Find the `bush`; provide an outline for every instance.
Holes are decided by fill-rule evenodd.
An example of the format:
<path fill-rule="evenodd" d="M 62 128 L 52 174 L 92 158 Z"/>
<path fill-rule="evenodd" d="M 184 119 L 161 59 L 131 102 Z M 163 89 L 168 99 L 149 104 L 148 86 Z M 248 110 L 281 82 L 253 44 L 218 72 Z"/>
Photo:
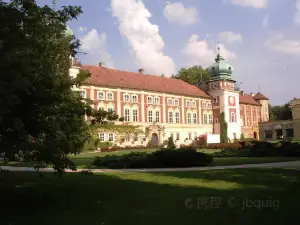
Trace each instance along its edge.
<path fill-rule="evenodd" d="M 200 149 L 241 149 L 242 147 L 243 146 L 239 143 L 220 143 L 216 144 L 211 144 L 203 145 L 199 145 L 197 146 L 196 144 L 196 147 Z"/>
<path fill-rule="evenodd" d="M 101 168 L 113 168 L 117 169 L 124 168 L 161 168 L 184 167 L 189 167 L 204 166 L 210 164 L 213 160 L 212 156 L 201 152 L 197 152 L 195 148 L 185 147 L 186 148 L 172 149 L 164 149 L 148 154 L 144 152 L 136 152 L 124 155 L 119 156 L 113 155 L 102 157 L 96 157 L 93 164 Z"/>
<path fill-rule="evenodd" d="M 176 147 L 173 140 L 173 137 L 169 137 L 168 140 L 167 148 L 170 149 L 175 149 Z"/>

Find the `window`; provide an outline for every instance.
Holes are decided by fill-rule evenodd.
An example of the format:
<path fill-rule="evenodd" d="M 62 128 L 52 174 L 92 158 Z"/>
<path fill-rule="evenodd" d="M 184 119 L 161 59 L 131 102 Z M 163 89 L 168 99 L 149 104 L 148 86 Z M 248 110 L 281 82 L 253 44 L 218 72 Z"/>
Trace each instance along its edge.
<path fill-rule="evenodd" d="M 107 100 L 112 101 L 113 99 L 113 93 L 109 93 L 111 92 L 107 93 Z"/>
<path fill-rule="evenodd" d="M 179 116 L 179 112 L 175 112 L 175 123 L 179 123 L 180 121 Z"/>
<path fill-rule="evenodd" d="M 114 136 L 113 133 L 109 133 L 108 141 L 111 142 L 115 141 L 114 140 Z"/>
<path fill-rule="evenodd" d="M 108 111 L 109 112 L 113 112 L 114 110 L 114 108 L 108 108 L 107 112 Z"/>
<path fill-rule="evenodd" d="M 167 102 L 168 105 L 171 106 L 173 105 L 173 100 L 169 98 Z"/>
<path fill-rule="evenodd" d="M 174 140 L 174 134 L 172 133 L 170 133 L 170 137 Z"/>
<path fill-rule="evenodd" d="M 209 124 L 212 124 L 213 123 L 213 119 L 212 114 L 209 114 Z"/>
<path fill-rule="evenodd" d="M 231 112 L 230 122 L 233 123 L 235 123 L 235 113 L 233 112 Z"/>
<path fill-rule="evenodd" d="M 150 96 L 148 96 L 147 99 L 147 103 L 149 104 L 153 104 L 153 98 Z"/>
<path fill-rule="evenodd" d="M 193 123 L 196 124 L 197 122 L 197 114 L 195 113 L 193 113 Z"/>
<path fill-rule="evenodd" d="M 196 131 L 194 134 L 194 139 L 197 139 L 198 136 Z"/>
<path fill-rule="evenodd" d="M 177 99 L 174 100 L 174 105 L 177 106 L 179 106 L 179 100 Z"/>
<path fill-rule="evenodd" d="M 215 117 L 215 123 L 218 123 L 219 122 L 217 117 L 216 119 Z"/>
<path fill-rule="evenodd" d="M 180 140 L 180 133 L 176 133 L 176 140 Z"/>
<path fill-rule="evenodd" d="M 134 141 L 138 141 L 138 133 L 134 133 Z"/>
<path fill-rule="evenodd" d="M 160 98 L 156 97 L 154 99 L 154 104 L 159 104 L 159 99 Z"/>
<path fill-rule="evenodd" d="M 202 108 L 206 108 L 206 103 L 203 102 L 202 104 Z"/>
<path fill-rule="evenodd" d="M 192 140 L 192 133 L 189 133 L 188 136 L 188 140 Z"/>
<path fill-rule="evenodd" d="M 153 112 L 152 111 L 148 111 L 148 122 L 153 122 Z"/>
<path fill-rule="evenodd" d="M 191 103 L 193 108 L 196 108 L 196 101 L 192 101 L 192 103 Z"/>
<path fill-rule="evenodd" d="M 204 124 L 208 124 L 208 118 L 207 114 L 204 114 L 204 119 L 203 120 Z"/>
<path fill-rule="evenodd" d="M 217 103 L 217 97 L 214 97 L 213 99 L 213 103 Z"/>
<path fill-rule="evenodd" d="M 131 121 L 130 120 L 130 109 L 125 109 L 125 113 L 124 120 L 127 122 Z"/>
<path fill-rule="evenodd" d="M 84 90 L 80 90 L 82 91 L 79 91 L 80 97 L 85 98 L 86 96 L 86 94 Z"/>
<path fill-rule="evenodd" d="M 104 111 L 105 110 L 103 106 L 99 107 L 99 110 Z"/>
<path fill-rule="evenodd" d="M 192 120 L 191 113 L 188 113 L 187 116 L 187 123 L 190 124 L 192 123 Z"/>
<path fill-rule="evenodd" d="M 211 103 L 208 103 L 207 105 L 207 109 L 208 107 L 209 109 L 212 107 Z"/>
<path fill-rule="evenodd" d="M 168 120 L 169 118 L 169 123 L 173 123 L 173 112 L 169 112 L 169 117 Z"/>
<path fill-rule="evenodd" d="M 156 111 L 155 114 L 155 122 L 160 122 L 160 111 Z"/>
<path fill-rule="evenodd" d="M 104 133 L 99 133 L 99 138 L 101 142 L 104 142 L 105 141 L 105 137 Z"/>
<path fill-rule="evenodd" d="M 100 91 L 98 91 L 98 100 L 105 100 L 105 96 L 104 92 Z"/>
<path fill-rule="evenodd" d="M 186 107 L 190 107 L 190 101 L 188 99 L 186 102 Z"/>
<path fill-rule="evenodd" d="M 127 94 L 124 95 L 124 100 L 125 102 L 129 102 L 130 100 L 130 96 Z"/>
<path fill-rule="evenodd" d="M 138 122 L 138 110 L 137 109 L 133 109 L 132 113 L 133 115 L 133 122 Z"/>
<path fill-rule="evenodd" d="M 272 138 L 273 134 L 273 131 L 271 130 L 266 130 L 264 136 L 265 134 L 265 138 Z"/>
<path fill-rule="evenodd" d="M 244 124 L 244 120 L 242 116 L 241 118 L 241 125 L 243 128 Z"/>
<path fill-rule="evenodd" d="M 130 134 L 126 134 L 126 142 L 129 142 L 130 140 Z"/>
<path fill-rule="evenodd" d="M 131 99 L 133 103 L 137 103 L 138 101 L 137 95 L 133 95 L 132 94 Z"/>

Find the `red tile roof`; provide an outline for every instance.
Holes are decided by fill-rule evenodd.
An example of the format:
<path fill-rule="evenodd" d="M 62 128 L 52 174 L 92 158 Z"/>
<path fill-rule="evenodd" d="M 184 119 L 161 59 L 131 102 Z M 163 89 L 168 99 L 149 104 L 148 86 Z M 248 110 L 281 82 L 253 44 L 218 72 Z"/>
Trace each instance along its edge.
<path fill-rule="evenodd" d="M 266 96 L 259 92 L 253 97 L 255 100 L 269 100 Z"/>
<path fill-rule="evenodd" d="M 133 89 L 153 91 L 157 92 L 166 93 L 176 94 L 206 98 L 212 98 L 197 87 L 189 84 L 179 79 L 169 78 L 152 75 L 143 74 L 132 72 L 123 71 L 119 70 L 96 66 L 86 65 L 82 65 L 81 68 L 90 71 L 91 75 L 89 79 L 86 82 L 86 84 L 119 88 Z"/>
<path fill-rule="evenodd" d="M 255 100 L 254 97 L 251 96 L 251 95 L 243 93 L 244 94 L 240 94 L 239 98 L 240 104 L 242 104 L 255 105 L 260 106 L 260 103 Z"/>

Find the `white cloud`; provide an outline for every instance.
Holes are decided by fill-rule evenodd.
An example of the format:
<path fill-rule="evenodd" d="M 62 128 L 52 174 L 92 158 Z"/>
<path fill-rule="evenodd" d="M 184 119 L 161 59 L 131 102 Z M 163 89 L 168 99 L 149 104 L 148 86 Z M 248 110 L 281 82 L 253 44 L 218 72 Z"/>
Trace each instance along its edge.
<path fill-rule="evenodd" d="M 220 40 L 224 42 L 231 43 L 238 42 L 242 42 L 243 38 L 243 36 L 241 34 L 232 32 L 230 31 L 227 31 L 219 33 L 219 35 L 218 35 Z"/>
<path fill-rule="evenodd" d="M 173 3 L 167 2 L 167 3 L 164 9 L 164 15 L 167 19 L 170 22 L 179 23 L 177 24 L 185 25 L 189 25 L 197 23 L 199 21 L 198 12 L 196 8 L 194 7 L 185 7 L 183 3 L 177 2 L 179 3 Z"/>
<path fill-rule="evenodd" d="M 172 59 L 168 56 L 164 55 L 163 50 L 164 46 L 164 42 L 162 38 L 159 33 L 159 29 L 157 25 L 152 24 L 149 20 L 151 14 L 145 6 L 142 1 L 138 0 L 111 0 L 112 15 L 118 19 L 119 23 L 119 28 L 120 32 L 128 41 L 130 47 L 135 58 L 136 64 L 139 68 L 144 68 L 146 73 L 151 73 L 159 75 L 163 74 L 170 75 L 176 71 L 175 65 Z"/>
<path fill-rule="evenodd" d="M 300 0 L 296 0 L 296 11 L 294 15 L 294 22 L 299 25 L 300 25 Z"/>
<path fill-rule="evenodd" d="M 283 35 L 281 34 L 279 34 L 272 37 L 265 42 L 265 46 L 271 50 L 277 52 L 287 54 L 300 56 L 300 41 L 298 40 L 289 39 L 285 39 Z"/>
<path fill-rule="evenodd" d="M 184 47 L 182 51 L 183 55 L 185 56 L 188 62 L 189 66 L 198 65 L 202 65 L 200 66 L 206 67 L 212 64 L 216 55 L 216 50 L 212 50 L 209 46 L 207 40 L 200 40 L 198 35 L 192 35 Z M 220 54 L 226 59 L 231 60 L 229 59 L 234 59 L 236 58 L 236 54 L 227 50 L 225 46 L 223 44 L 219 44 L 220 50 Z"/>
<path fill-rule="evenodd" d="M 101 33 L 100 36 L 96 29 L 93 29 L 90 31 L 84 36 L 80 39 L 82 45 L 81 46 L 81 50 L 87 53 L 89 58 L 90 56 L 94 64 L 99 63 L 100 61 L 104 62 L 106 66 L 110 67 L 114 67 L 114 65 L 111 56 L 107 50 L 106 47 L 106 39 L 107 41 L 106 33 Z"/>
<path fill-rule="evenodd" d="M 79 31 L 83 32 L 87 30 L 87 28 L 85 27 L 80 26 L 79 29 Z"/>
<path fill-rule="evenodd" d="M 265 8 L 266 8 L 268 4 L 268 0 L 231 0 L 231 3 L 237 5 L 239 5 L 245 7 L 250 7 L 258 9 Z"/>
<path fill-rule="evenodd" d="M 262 26 L 265 28 L 269 26 L 269 16 L 270 15 L 266 14 L 263 19 Z"/>

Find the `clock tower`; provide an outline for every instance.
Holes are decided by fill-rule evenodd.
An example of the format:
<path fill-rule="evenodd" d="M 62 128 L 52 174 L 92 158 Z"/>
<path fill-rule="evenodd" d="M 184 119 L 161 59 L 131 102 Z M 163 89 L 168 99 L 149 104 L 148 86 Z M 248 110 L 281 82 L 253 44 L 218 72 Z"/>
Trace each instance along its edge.
<path fill-rule="evenodd" d="M 220 125 L 221 113 L 225 113 L 225 120 L 228 124 L 228 128 L 227 132 L 229 140 L 239 139 L 241 135 L 240 116 L 239 90 L 235 87 L 236 81 L 232 79 L 233 68 L 230 64 L 226 63 L 224 58 L 220 54 L 220 48 L 218 47 L 218 53 L 215 59 L 215 63 L 208 68 L 208 72 L 209 72 L 211 76 L 211 80 L 207 84 L 207 90 L 208 94 L 212 96 L 213 100 L 212 104 L 213 108 L 213 114 L 214 122 L 213 120 L 215 134 L 220 134 Z"/>

